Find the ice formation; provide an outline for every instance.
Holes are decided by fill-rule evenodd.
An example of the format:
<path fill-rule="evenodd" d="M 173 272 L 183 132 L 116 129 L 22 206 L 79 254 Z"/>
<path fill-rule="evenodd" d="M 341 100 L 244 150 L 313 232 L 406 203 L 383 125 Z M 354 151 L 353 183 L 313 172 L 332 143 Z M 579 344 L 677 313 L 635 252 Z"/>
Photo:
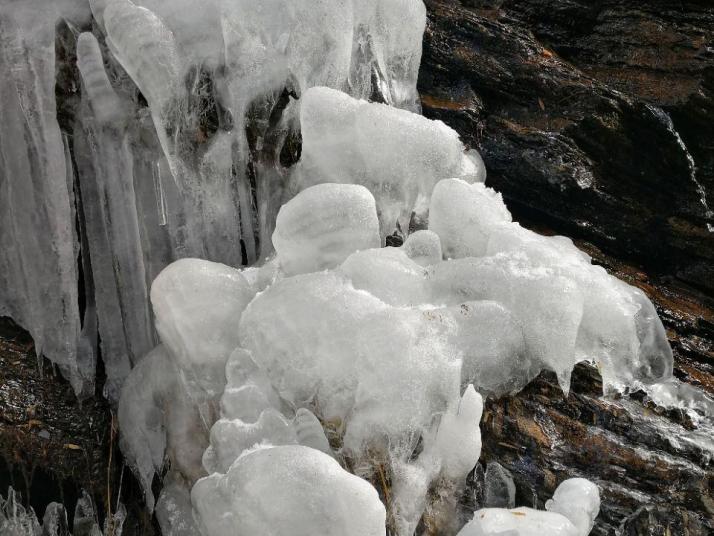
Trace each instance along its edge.
<path fill-rule="evenodd" d="M 515 509 L 495 508 L 486 508 L 476 511 L 472 520 L 459 532 L 458 536 L 496 536 L 506 534 L 516 536 L 540 536 L 544 534 L 555 536 L 586 536 L 590 533 L 595 519 L 599 512 L 600 504 L 599 489 L 592 483 L 579 477 L 562 482 L 555 491 L 553 498 L 546 503 L 547 512 L 521 507 Z"/>
<path fill-rule="evenodd" d="M 123 504 L 119 503 L 115 512 L 108 516 L 102 529 L 98 523 L 96 507 L 88 493 L 84 490 L 77 502 L 70 531 L 67 512 L 62 504 L 53 502 L 47 505 L 41 524 L 32 508 L 23 506 L 20 495 L 10 487 L 6 499 L 0 494 L 0 534 L 6 536 L 121 536 L 127 513 Z"/>
<path fill-rule="evenodd" d="M 329 536 L 383 536 L 385 532 L 385 510 L 374 488 L 367 482 L 345 471 L 332 457 L 312 448 L 296 445 L 261 448 L 249 452 L 238 458 L 224 475 L 216 474 L 198 481 L 192 492 L 192 498 L 205 534 L 212 536 L 249 536 L 260 534 L 307 536 L 318 534 Z"/>
<path fill-rule="evenodd" d="M 518 391 L 542 370 L 555 372 L 566 394 L 576 362 L 595 361 L 608 391 L 651 386 L 652 397 L 671 398 L 672 355 L 661 323 L 645 294 L 609 275 L 564 237 L 543 237 L 516 224 L 499 194 L 487 186 L 484 162 L 445 124 L 420 117 L 416 83 L 426 16 L 421 0 L 174 0 L 90 0 L 89 9 L 67 0 L 48 10 L 0 8 L 0 67 L 10 75 L 0 79 L 1 117 L 9 136 L 1 137 L 0 309 L 30 329 L 39 350 L 61 366 L 80 395 L 92 392 L 95 357 L 101 352 L 107 374 L 106 394 L 118 407 L 122 451 L 138 477 L 165 535 L 310 534 L 412 536 L 423 516 L 448 517 L 446 496 L 456 501 L 480 456 L 483 397 Z M 485 508 L 459 534 L 588 535 L 600 505 L 596 486 L 577 478 L 560 484 L 546 510 Z M 54 99 L 54 27 L 60 17 L 75 40 L 80 84 L 72 132 L 60 132 Z M 488 506 L 514 507 L 513 482 L 493 464 L 487 470 Z M 81 320 L 78 302 L 79 251 L 87 298 Z M 402 247 L 380 247 L 393 232 L 403 240 Z M 155 497 L 155 476 L 164 474 L 162 491 Z"/>

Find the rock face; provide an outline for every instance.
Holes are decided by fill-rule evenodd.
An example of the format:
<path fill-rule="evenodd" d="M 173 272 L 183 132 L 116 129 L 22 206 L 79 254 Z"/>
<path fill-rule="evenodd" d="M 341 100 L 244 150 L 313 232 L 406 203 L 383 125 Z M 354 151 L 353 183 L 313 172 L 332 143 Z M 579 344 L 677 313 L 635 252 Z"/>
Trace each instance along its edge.
<path fill-rule="evenodd" d="M 665 323 L 676 356 L 675 375 L 714 394 L 714 363 L 711 296 L 714 292 L 714 236 L 708 226 L 714 224 L 706 196 L 714 187 L 714 48 L 714 9 L 709 2 L 671 2 L 500 0 L 426 0 L 428 17 L 419 87 L 425 116 L 442 119 L 482 154 L 488 170 L 487 184 L 502 192 L 513 215 L 528 226 L 584 238 L 578 245 L 612 272 L 647 292 Z M 685 414 L 659 409 L 640 392 L 617 400 L 602 399 L 596 370 L 579 366 L 570 396 L 565 400 L 554 379 L 544 374 L 516 396 L 488 401 L 483 423 L 484 441 L 482 464 L 495 459 L 512 472 L 517 486 L 517 505 L 541 506 L 562 479 L 578 475 L 592 478 L 602 488 L 603 506 L 593 534 L 712 534 L 714 474 L 711 463 L 711 422 L 697 429 Z M 691 439 L 705 437 L 705 446 Z"/>
<path fill-rule="evenodd" d="M 427 0 L 429 20 L 425 36 L 420 85 L 424 115 L 442 119 L 458 131 L 466 143 L 480 149 L 489 172 L 489 184 L 503 193 L 513 213 L 546 222 L 556 230 L 587 239 L 612 254 L 644 264 L 651 272 L 671 274 L 710 293 L 714 288 L 714 226 L 706 195 L 714 186 L 714 152 L 711 145 L 714 111 L 714 13 L 709 2 L 630 2 L 623 0 L 578 1 L 508 0 Z"/>

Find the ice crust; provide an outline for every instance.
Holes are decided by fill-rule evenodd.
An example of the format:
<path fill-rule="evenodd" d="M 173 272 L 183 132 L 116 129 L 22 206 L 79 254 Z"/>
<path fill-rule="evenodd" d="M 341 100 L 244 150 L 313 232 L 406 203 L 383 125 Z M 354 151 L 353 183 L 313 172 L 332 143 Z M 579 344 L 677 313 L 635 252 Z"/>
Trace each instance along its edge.
<path fill-rule="evenodd" d="M 691 409 L 711 411 L 711 403 L 672 381 L 672 354 L 656 311 L 644 294 L 609 275 L 565 237 L 544 237 L 515 224 L 500 195 L 486 185 L 484 160 L 443 123 L 420 117 L 416 85 L 426 13 L 420 0 L 175 0 L 91 0 L 88 6 L 67 0 L 41 11 L 36 0 L 0 12 L 0 86 L 3 158 L 0 182 L 0 314 L 9 314 L 31 331 L 38 350 L 60 365 L 79 395 L 93 393 L 95 359 L 101 352 L 107 375 L 106 396 L 118 406 L 121 448 L 166 536 L 243 534 L 367 536 L 412 536 L 424 514 L 447 517 L 446 505 L 460 497 L 481 453 L 482 396 L 517 392 L 542 370 L 555 371 L 566 394 L 574 364 L 590 360 L 598 365 L 608 392 L 643 387 L 654 399 L 673 404 L 686 398 Z M 490 508 L 479 510 L 459 535 L 588 535 L 600 507 L 597 486 L 581 478 L 562 482 L 544 510 Z M 54 100 L 55 22 L 88 28 L 91 15 L 97 23 L 92 32 L 76 33 L 77 65 L 81 78 L 74 131 L 61 133 Z M 513 482 L 500 466 L 488 465 L 486 506 L 514 507 Z M 39 523 L 31 512 L 8 521 L 5 501 L 0 523 L 19 534 L 39 534 Z M 77 281 L 81 262 L 88 302 L 80 320 Z M 387 235 L 404 238 L 402 247 L 381 248 Z M 98 534 L 93 519 L 81 512 L 74 517 Z M 162 490 L 154 497 L 155 476 L 164 474 Z M 381 487 L 388 513 L 373 484 Z"/>

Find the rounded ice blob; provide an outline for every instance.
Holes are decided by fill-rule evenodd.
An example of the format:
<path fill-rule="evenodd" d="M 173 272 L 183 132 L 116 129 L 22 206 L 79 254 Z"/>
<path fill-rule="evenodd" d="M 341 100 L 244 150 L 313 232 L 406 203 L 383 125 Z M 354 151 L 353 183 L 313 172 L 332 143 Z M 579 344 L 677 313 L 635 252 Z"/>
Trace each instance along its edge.
<path fill-rule="evenodd" d="M 276 227 L 272 239 L 281 266 L 288 276 L 336 267 L 353 252 L 380 246 L 379 226 L 374 198 L 366 188 L 356 185 L 326 183 L 314 186 L 301 192 L 281 208 L 277 216 Z"/>
<path fill-rule="evenodd" d="M 225 475 L 215 474 L 200 480 L 194 487 L 191 494 L 193 504 L 206 536 L 254 536 L 264 534 L 278 536 L 384 536 L 386 512 L 375 489 L 366 481 L 345 471 L 332 457 L 309 447 L 295 445 L 259 449 L 238 458 Z"/>

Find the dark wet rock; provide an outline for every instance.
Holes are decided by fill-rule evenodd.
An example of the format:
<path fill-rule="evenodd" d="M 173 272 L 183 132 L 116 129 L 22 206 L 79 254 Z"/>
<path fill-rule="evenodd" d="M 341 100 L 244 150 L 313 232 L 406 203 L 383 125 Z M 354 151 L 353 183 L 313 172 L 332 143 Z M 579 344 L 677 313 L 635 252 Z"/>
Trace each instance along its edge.
<path fill-rule="evenodd" d="M 124 467 L 118 447 L 115 425 L 109 405 L 99 393 L 80 403 L 69 384 L 53 367 L 50 361 L 38 362 L 32 340 L 28 334 L 8 319 L 0 317 L 0 495 L 6 496 L 10 485 L 18 492 L 24 505 L 32 506 L 38 517 L 58 509 L 57 501 L 72 513 L 75 505 L 85 492 L 91 496 L 101 517 L 116 506 L 118 494 L 131 512 L 125 534 L 129 536 L 151 536 L 154 532 L 150 514 L 144 510 L 141 492 L 129 470 Z"/>
<path fill-rule="evenodd" d="M 516 218 L 530 217 L 565 234 L 583 237 L 610 253 L 645 265 L 649 272 L 672 274 L 711 293 L 714 288 L 714 236 L 706 226 L 714 223 L 702 202 L 703 191 L 714 190 L 714 135 L 714 63 L 709 50 L 714 32 L 714 9 L 706 2 L 669 2 L 635 3 L 619 0 L 589 2 L 528 0 L 484 1 L 426 0 L 429 14 L 419 86 L 425 115 L 443 120 L 459 132 L 466 143 L 481 150 L 489 173 L 488 184 L 501 191 Z"/>

